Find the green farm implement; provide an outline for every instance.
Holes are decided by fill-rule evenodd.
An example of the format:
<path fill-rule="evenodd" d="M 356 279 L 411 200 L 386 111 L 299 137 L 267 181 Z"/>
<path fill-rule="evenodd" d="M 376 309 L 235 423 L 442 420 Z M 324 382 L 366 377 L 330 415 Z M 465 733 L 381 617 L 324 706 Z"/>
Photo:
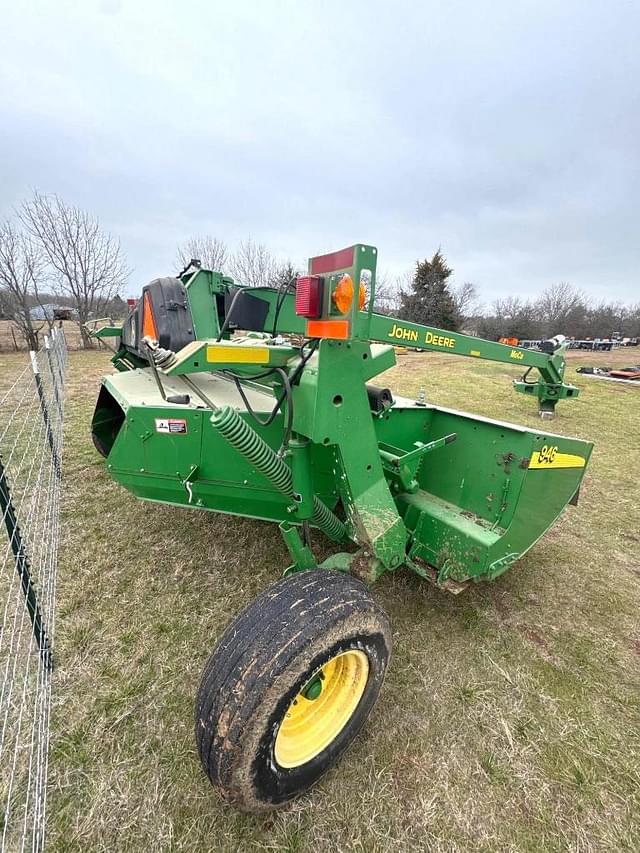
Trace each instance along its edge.
<path fill-rule="evenodd" d="M 375 703 L 389 658 L 392 636 L 387 618 L 372 597 L 367 586 L 387 572 L 404 567 L 438 587 L 458 594 L 470 583 L 498 578 L 534 544 L 578 494 L 592 445 L 548 432 L 545 425 L 559 401 L 577 396 L 577 388 L 564 383 L 565 345 L 560 336 L 531 351 L 375 314 L 376 248 L 357 245 L 310 260 L 308 274 L 277 288 L 247 288 L 195 261 L 178 277 L 159 279 L 144 287 L 141 299 L 120 327 L 105 324 L 93 334 L 114 344 L 116 372 L 103 379 L 92 423 L 92 436 L 114 479 L 141 499 L 277 522 L 291 556 L 283 578 L 260 595 L 227 629 L 205 667 L 196 702 L 196 739 L 202 763 L 212 781 L 237 807 L 260 812 L 284 803 L 316 782 L 353 740 Z M 398 397 L 372 381 L 394 364 L 396 345 L 491 360 L 524 368 L 515 390 L 535 397 L 543 419 L 534 430 Z M 319 531 L 334 544 L 333 554 L 318 565 L 312 544 Z"/>

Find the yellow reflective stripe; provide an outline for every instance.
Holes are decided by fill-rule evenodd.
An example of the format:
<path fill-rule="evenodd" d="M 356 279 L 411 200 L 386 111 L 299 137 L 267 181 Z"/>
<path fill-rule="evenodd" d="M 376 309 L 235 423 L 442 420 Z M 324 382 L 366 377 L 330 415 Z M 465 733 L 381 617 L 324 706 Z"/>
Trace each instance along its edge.
<path fill-rule="evenodd" d="M 266 347 L 261 347 L 234 345 L 220 346 L 208 345 L 206 351 L 206 356 L 207 362 L 220 363 L 233 363 L 268 364 L 270 359 L 270 350 Z"/>
<path fill-rule="evenodd" d="M 533 469 L 568 468 L 583 468 L 586 464 L 586 460 L 582 457 L 578 455 L 562 453 L 548 454 L 544 455 L 543 451 L 537 451 L 532 455 L 528 468 Z"/>

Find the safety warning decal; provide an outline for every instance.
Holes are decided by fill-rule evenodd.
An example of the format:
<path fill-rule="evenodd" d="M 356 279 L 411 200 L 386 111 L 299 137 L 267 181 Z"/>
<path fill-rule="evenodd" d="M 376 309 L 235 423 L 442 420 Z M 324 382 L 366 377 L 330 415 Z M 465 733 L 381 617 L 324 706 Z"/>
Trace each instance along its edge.
<path fill-rule="evenodd" d="M 159 419 L 155 419 L 156 432 L 167 434 L 187 434 L 187 421 L 184 419 Z"/>

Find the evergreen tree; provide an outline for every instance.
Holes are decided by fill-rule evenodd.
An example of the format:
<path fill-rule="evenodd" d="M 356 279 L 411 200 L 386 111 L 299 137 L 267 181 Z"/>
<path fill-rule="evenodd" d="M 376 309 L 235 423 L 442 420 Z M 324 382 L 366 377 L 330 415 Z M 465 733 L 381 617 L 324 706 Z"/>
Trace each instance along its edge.
<path fill-rule="evenodd" d="M 448 330 L 455 330 L 459 328 L 461 320 L 449 283 L 449 279 L 453 271 L 447 263 L 439 248 L 431 258 L 417 263 L 410 291 L 402 294 L 401 301 L 400 318 L 413 322 L 429 325 Z"/>

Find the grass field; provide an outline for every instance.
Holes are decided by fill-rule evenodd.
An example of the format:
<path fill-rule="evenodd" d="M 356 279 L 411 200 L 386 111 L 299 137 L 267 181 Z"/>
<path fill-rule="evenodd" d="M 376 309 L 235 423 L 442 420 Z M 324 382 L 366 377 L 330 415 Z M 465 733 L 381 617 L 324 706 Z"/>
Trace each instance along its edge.
<path fill-rule="evenodd" d="M 577 508 L 569 508 L 554 529 L 512 570 L 494 583 L 475 586 L 457 598 L 437 591 L 405 572 L 383 579 L 374 590 L 394 625 L 395 652 L 381 698 L 363 733 L 338 767 L 311 792 L 285 810 L 260 819 L 240 815 L 222 803 L 201 772 L 193 741 L 192 704 L 202 665 L 228 621 L 287 566 L 287 555 L 275 525 L 140 503 L 110 481 L 88 435 L 100 374 L 110 369 L 105 354 L 71 354 L 66 417 L 64 535 L 59 580 L 48 840 L 50 853 L 73 851 L 464 851 L 638 851 L 640 843 L 640 389 L 569 376 L 583 388 L 580 399 L 560 405 L 553 430 L 594 440 L 595 448 Z M 395 391 L 411 396 L 424 386 L 429 401 L 533 426 L 538 423 L 534 402 L 510 390 L 516 370 L 496 364 L 427 355 L 405 355 L 384 379 Z M 570 364 L 638 362 L 639 352 L 573 353 Z M 0 354 L 3 373 L 14 369 L 19 358 Z"/>
<path fill-rule="evenodd" d="M 14 352 L 17 346 L 19 350 L 26 350 L 26 344 L 18 330 L 11 321 L 5 320 L 0 320 L 0 354 Z M 82 344 L 79 326 L 76 322 L 70 321 L 63 321 L 62 325 L 67 343 L 68 349 L 80 349 Z M 42 346 L 43 336 L 49 333 L 48 327 L 44 321 L 39 321 L 34 323 L 34 330 L 38 333 L 40 345 Z M 56 323 L 57 328 L 60 325 Z"/>

